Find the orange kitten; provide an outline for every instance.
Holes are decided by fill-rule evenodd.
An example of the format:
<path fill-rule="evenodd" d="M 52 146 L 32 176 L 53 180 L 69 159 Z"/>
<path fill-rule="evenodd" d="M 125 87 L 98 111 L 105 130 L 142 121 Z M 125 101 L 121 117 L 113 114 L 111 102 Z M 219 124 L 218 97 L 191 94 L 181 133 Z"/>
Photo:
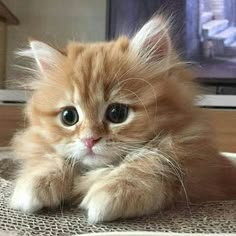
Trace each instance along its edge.
<path fill-rule="evenodd" d="M 33 93 L 25 111 L 29 122 L 27 128 L 16 135 L 13 143 L 17 158 L 22 161 L 22 169 L 17 180 L 11 203 L 12 208 L 33 212 L 45 207 L 56 207 L 63 201 L 76 200 L 81 208 L 86 209 L 88 213 L 88 220 L 92 223 L 151 214 L 180 200 L 189 201 L 218 200 L 236 198 L 236 172 L 232 162 L 219 154 L 215 146 L 209 125 L 206 120 L 202 109 L 195 107 L 196 90 L 192 80 L 192 74 L 187 70 L 186 66 L 178 57 L 173 48 L 170 40 L 168 23 L 160 18 L 152 18 L 130 41 L 127 37 L 120 37 L 116 41 L 90 44 L 70 42 L 65 51 L 61 52 L 41 42 L 31 40 L 30 49 L 20 53 L 35 59 L 38 71 L 35 75 L 36 79 L 32 84 Z"/>

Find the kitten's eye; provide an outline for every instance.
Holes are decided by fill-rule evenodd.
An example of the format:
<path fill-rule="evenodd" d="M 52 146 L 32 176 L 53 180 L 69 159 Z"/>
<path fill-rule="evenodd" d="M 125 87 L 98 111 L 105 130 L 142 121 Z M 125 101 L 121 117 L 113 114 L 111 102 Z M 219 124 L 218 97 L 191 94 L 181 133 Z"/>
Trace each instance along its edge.
<path fill-rule="evenodd" d="M 128 113 L 129 109 L 127 105 L 118 103 L 114 103 L 109 105 L 106 111 L 106 119 L 111 122 L 114 123 L 120 123 L 124 122 L 127 118 L 128 117 Z"/>
<path fill-rule="evenodd" d="M 68 126 L 72 126 L 78 122 L 79 118 L 79 116 L 76 109 L 73 107 L 68 107 L 64 108 L 64 109 L 61 114 L 61 119 L 64 125 Z"/>

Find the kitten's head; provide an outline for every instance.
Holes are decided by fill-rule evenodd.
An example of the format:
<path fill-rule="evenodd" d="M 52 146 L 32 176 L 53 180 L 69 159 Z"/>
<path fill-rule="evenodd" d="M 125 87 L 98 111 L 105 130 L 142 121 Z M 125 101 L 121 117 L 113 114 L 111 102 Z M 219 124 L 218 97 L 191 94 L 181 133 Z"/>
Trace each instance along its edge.
<path fill-rule="evenodd" d="M 28 104 L 27 111 L 31 127 L 43 137 L 46 143 L 55 149 L 62 157 L 77 159 L 87 166 L 94 167 L 103 166 L 119 161 L 125 156 L 165 132 L 173 132 L 189 120 L 189 110 L 192 105 L 192 97 L 189 85 L 189 77 L 182 64 L 178 59 L 171 45 L 168 29 L 169 25 L 160 18 L 153 18 L 131 39 L 120 37 L 116 41 L 101 43 L 88 44 L 72 42 L 68 44 L 67 49 L 61 52 L 39 41 L 31 41 L 29 50 L 22 52 L 23 55 L 33 57 L 38 68 L 38 79 L 33 84 L 34 91 L 31 99 Z"/>

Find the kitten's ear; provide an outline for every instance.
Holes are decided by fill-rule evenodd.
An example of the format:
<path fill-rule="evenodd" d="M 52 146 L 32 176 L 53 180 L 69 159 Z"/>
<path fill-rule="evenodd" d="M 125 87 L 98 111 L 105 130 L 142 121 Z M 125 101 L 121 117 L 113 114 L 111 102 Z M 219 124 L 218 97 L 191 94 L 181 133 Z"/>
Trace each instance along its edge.
<path fill-rule="evenodd" d="M 42 42 L 38 41 L 30 41 L 30 49 L 25 50 L 18 52 L 18 55 L 28 57 L 35 59 L 37 65 L 41 73 L 46 73 L 56 67 L 58 62 L 64 58 L 65 56 L 57 50 L 54 48 Z"/>
<path fill-rule="evenodd" d="M 160 16 L 156 16 L 147 22 L 136 34 L 131 41 L 131 46 L 133 50 L 134 50 L 147 61 L 159 60 L 165 57 L 168 57 L 172 49 L 171 41 L 169 32 L 170 24 L 168 20 Z"/>

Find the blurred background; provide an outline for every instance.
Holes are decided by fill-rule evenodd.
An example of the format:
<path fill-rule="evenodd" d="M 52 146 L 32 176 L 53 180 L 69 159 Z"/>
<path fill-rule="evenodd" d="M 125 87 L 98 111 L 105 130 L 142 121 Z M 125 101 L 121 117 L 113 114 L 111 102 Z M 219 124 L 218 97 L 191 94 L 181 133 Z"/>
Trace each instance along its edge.
<path fill-rule="evenodd" d="M 19 75 L 20 71 L 15 69 L 14 65 L 19 64 L 20 60 L 16 58 L 14 52 L 28 45 L 28 38 L 32 37 L 38 40 L 49 42 L 58 47 L 63 47 L 68 40 L 100 41 L 105 39 L 106 11 L 106 0 L 68 0 L 70 1 L 62 0 L 2 0 L 0 2 L 1 8 L 8 8 L 4 11 L 10 11 L 6 20 L 6 36 L 0 36 L 6 38 L 5 46 L 3 44 L 2 54 L 6 53 L 5 63 L 3 58 L 2 67 L 6 66 L 5 75 L 2 72 L 2 87 L 9 88 L 16 88 L 17 84 L 13 83 L 21 78 Z"/>
<path fill-rule="evenodd" d="M 92 42 L 115 38 L 124 33 L 130 36 L 145 22 L 157 12 L 165 13 L 167 15 L 172 15 L 173 23 L 173 41 L 176 47 L 183 59 L 196 62 L 201 67 L 196 67 L 198 70 L 199 81 L 204 84 L 209 94 L 236 94 L 236 0 L 180 0 L 176 1 L 168 0 L 48 0 L 0 0 L 0 89 L 18 89 L 17 83 L 26 76 L 22 70 L 16 69 L 16 65 L 27 66 L 22 58 L 17 58 L 14 53 L 19 49 L 24 48 L 28 45 L 28 39 L 33 38 L 47 42 L 58 47 L 63 47 L 70 40 L 76 40 Z"/>

